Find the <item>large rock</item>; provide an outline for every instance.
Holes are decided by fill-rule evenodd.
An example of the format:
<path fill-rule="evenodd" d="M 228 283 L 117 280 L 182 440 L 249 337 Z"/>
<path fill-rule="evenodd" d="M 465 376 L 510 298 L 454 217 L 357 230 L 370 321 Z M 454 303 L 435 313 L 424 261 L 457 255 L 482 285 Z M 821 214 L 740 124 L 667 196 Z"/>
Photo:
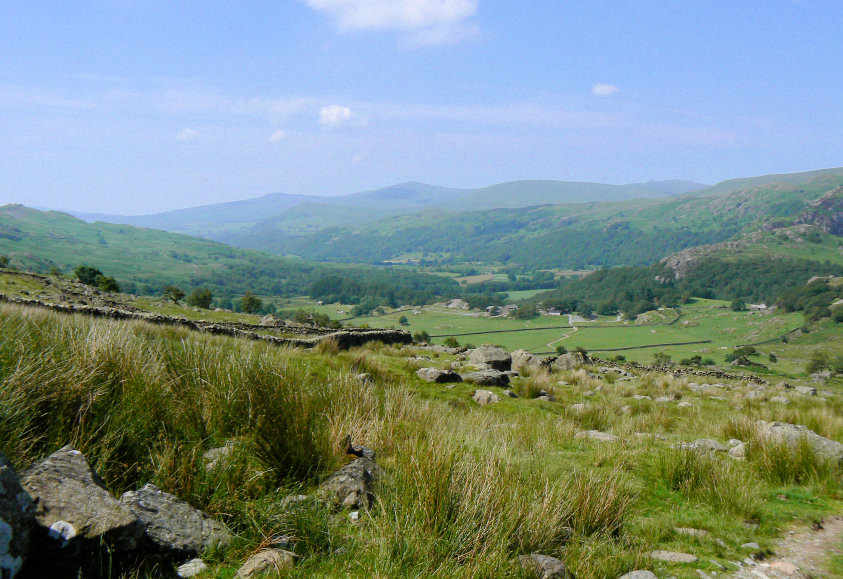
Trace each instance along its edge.
<path fill-rule="evenodd" d="M 374 461 L 365 457 L 361 457 L 346 465 L 331 475 L 320 487 L 320 496 L 329 503 L 339 506 L 353 508 L 363 508 L 371 506 L 374 500 L 374 485 L 380 475 L 380 469 Z"/>
<path fill-rule="evenodd" d="M 566 567 L 562 561 L 554 557 L 535 553 L 533 554 L 519 556 L 519 562 L 523 568 L 541 579 L 575 579 L 575 576 Z"/>
<path fill-rule="evenodd" d="M 0 577 L 13 579 L 21 568 L 29 552 L 30 538 L 30 532 L 34 522 L 34 506 L 30 497 L 23 489 L 16 474 L 4 454 L 0 450 Z"/>
<path fill-rule="evenodd" d="M 512 365 L 512 359 L 509 353 L 503 349 L 487 345 L 483 345 L 471 351 L 469 355 L 469 363 L 477 365 L 486 366 L 495 370 L 504 371 L 510 370 Z"/>
<path fill-rule="evenodd" d="M 269 548 L 260 551 L 248 559 L 240 568 L 237 572 L 236 577 L 246 579 L 260 576 L 267 574 L 270 576 L 277 576 L 283 571 L 293 566 L 295 557 L 293 553 L 284 550 Z"/>
<path fill-rule="evenodd" d="M 231 540 L 231 534 L 225 526 L 172 494 L 165 493 L 151 483 L 138 490 L 124 493 L 121 500 L 141 522 L 145 526 L 146 543 L 145 548 L 154 552 L 171 554 L 182 557 L 190 557 L 212 547 L 227 545 Z"/>
<path fill-rule="evenodd" d="M 552 368 L 556 370 L 575 370 L 580 368 L 585 364 L 589 363 L 587 356 L 578 352 L 573 352 L 560 355 L 552 362 Z"/>
<path fill-rule="evenodd" d="M 415 373 L 424 381 L 436 383 L 442 383 L 461 382 L 462 378 L 459 374 L 451 370 L 446 370 L 429 367 L 427 368 L 421 368 Z"/>
<path fill-rule="evenodd" d="M 506 373 L 492 369 L 491 369 L 468 373 L 462 377 L 466 382 L 473 383 L 479 386 L 495 386 L 504 387 L 508 385 L 510 381 L 509 377 Z"/>
<path fill-rule="evenodd" d="M 756 424 L 759 432 L 762 436 L 772 439 L 786 442 L 792 445 L 797 445 L 803 440 L 807 441 L 816 453 L 823 458 L 843 463 L 843 444 L 823 437 L 802 425 L 797 425 L 781 422 L 767 422 L 760 419 Z"/>
<path fill-rule="evenodd" d="M 76 575 L 81 568 L 83 575 L 97 575 L 97 565 L 106 564 L 109 557 L 121 560 L 136 552 L 144 531 L 143 525 L 131 511 L 105 489 L 103 481 L 91 468 L 82 453 L 66 445 L 51 455 L 22 471 L 20 475 L 21 485 L 35 501 L 36 526 L 32 548 L 40 557 L 31 559 L 27 567 L 36 576 L 55 576 Z"/>
<path fill-rule="evenodd" d="M 523 349 L 515 350 L 511 355 L 511 366 L 513 370 L 519 370 L 523 368 L 526 368 L 534 370 L 542 368 L 549 368 L 551 365 L 554 359 L 533 354 L 528 351 Z"/>
<path fill-rule="evenodd" d="M 674 552 L 662 550 L 651 551 L 649 555 L 651 558 L 662 561 L 676 563 L 695 563 L 698 559 L 695 555 L 679 552 Z"/>
<path fill-rule="evenodd" d="M 575 434 L 575 439 L 581 439 L 586 438 L 600 442 L 617 442 L 617 436 L 613 434 L 596 430 L 589 430 L 587 431 L 582 431 Z"/>
<path fill-rule="evenodd" d="M 500 398 L 495 394 L 489 391 L 485 390 L 476 390 L 471 393 L 472 399 L 480 405 L 482 406 L 499 402 Z"/>

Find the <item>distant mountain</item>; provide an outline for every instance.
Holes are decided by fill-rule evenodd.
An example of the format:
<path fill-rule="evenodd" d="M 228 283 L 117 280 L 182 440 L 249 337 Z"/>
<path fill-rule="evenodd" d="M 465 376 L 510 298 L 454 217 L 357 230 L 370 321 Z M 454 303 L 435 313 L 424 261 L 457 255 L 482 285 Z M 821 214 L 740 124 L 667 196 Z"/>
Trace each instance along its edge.
<path fill-rule="evenodd" d="M 239 232 L 256 226 L 260 229 L 267 229 L 263 224 L 266 220 L 277 233 L 297 235 L 312 231 L 315 223 L 321 228 L 346 225 L 351 214 L 358 224 L 393 215 L 398 215 L 434 207 L 449 211 L 525 207 L 537 205 L 590 201 L 594 202 L 661 197 L 682 193 L 706 186 L 684 181 L 665 181 L 623 185 L 553 181 L 516 181 L 478 189 L 466 189 L 442 187 L 413 182 L 407 182 L 383 188 L 339 196 L 327 197 L 276 193 L 254 199 L 196 207 L 149 215 L 131 216 L 79 213 L 73 215 L 88 221 L 100 221 L 146 227 L 236 243 Z M 336 207 L 351 208 L 354 212 L 336 211 Z"/>

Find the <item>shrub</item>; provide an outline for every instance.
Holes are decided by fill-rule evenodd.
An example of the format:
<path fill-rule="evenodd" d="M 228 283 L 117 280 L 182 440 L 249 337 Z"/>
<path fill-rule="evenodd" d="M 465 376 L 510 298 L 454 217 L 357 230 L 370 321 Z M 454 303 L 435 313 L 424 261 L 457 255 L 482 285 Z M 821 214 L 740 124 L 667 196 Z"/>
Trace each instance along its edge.
<path fill-rule="evenodd" d="M 213 298 L 212 292 L 206 288 L 195 288 L 187 298 L 187 302 L 190 306 L 206 309 L 210 308 Z"/>
<path fill-rule="evenodd" d="M 428 332 L 424 330 L 420 330 L 412 335 L 414 341 L 420 343 L 426 343 L 430 341 L 430 336 Z"/>
<path fill-rule="evenodd" d="M 443 345 L 450 348 L 459 348 L 460 346 L 459 341 L 453 336 L 449 336 L 443 341 Z"/>
<path fill-rule="evenodd" d="M 818 350 L 813 352 L 809 361 L 806 366 L 806 372 L 810 374 L 822 371 L 828 368 L 828 354 Z"/>
<path fill-rule="evenodd" d="M 556 353 L 559 355 L 563 355 L 567 353 L 567 350 L 565 346 L 561 344 L 558 344 L 555 348 Z"/>
<path fill-rule="evenodd" d="M 0 267 L 4 268 L 8 268 L 9 264 L 9 260 L 8 256 L 4 255 L 0 255 Z"/>
<path fill-rule="evenodd" d="M 406 325 L 410 322 L 409 321 L 406 315 L 401 315 L 398 320 L 399 325 Z"/>
<path fill-rule="evenodd" d="M 74 274 L 81 283 L 92 286 L 97 286 L 97 279 L 104 274 L 98 269 L 94 267 L 83 264 L 78 266 L 74 270 Z"/>
<path fill-rule="evenodd" d="M 653 356 L 655 366 L 656 365 L 666 365 L 670 364 L 671 360 L 671 356 L 665 353 L 661 352 L 656 352 Z"/>
<path fill-rule="evenodd" d="M 241 311 L 251 314 L 255 314 L 260 310 L 262 306 L 262 302 L 259 298 L 255 296 L 250 292 L 246 292 L 243 296 L 240 301 L 240 307 Z"/>
<path fill-rule="evenodd" d="M 175 304 L 178 304 L 179 301 L 184 298 L 185 294 L 184 291 L 177 287 L 170 285 L 163 287 L 162 294 L 166 299 Z"/>
<path fill-rule="evenodd" d="M 97 287 L 101 290 L 107 292 L 115 292 L 115 293 L 120 291 L 120 287 L 117 281 L 113 277 L 101 275 L 97 277 Z"/>

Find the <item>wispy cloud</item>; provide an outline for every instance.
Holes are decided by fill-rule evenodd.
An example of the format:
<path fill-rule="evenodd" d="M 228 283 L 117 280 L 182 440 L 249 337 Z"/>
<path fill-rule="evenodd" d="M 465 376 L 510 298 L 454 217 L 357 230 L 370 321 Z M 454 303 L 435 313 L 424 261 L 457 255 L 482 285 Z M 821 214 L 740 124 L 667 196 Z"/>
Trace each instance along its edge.
<path fill-rule="evenodd" d="M 185 128 L 177 134 L 176 139 L 179 140 L 184 141 L 193 139 L 199 136 L 199 132 L 193 129 L 189 128 Z"/>
<path fill-rule="evenodd" d="M 405 44 L 422 46 L 454 43 L 476 37 L 479 32 L 479 27 L 467 21 L 477 12 L 477 0 L 304 0 L 311 8 L 324 13 L 334 20 L 341 30 L 395 30 L 409 33 L 404 39 Z"/>
<path fill-rule="evenodd" d="M 617 86 L 609 84 L 598 83 L 593 86 L 591 90 L 592 94 L 596 96 L 607 97 L 618 92 L 620 90 Z"/>
<path fill-rule="evenodd" d="M 279 142 L 285 139 L 286 137 L 286 131 L 282 130 L 279 129 L 272 133 L 272 134 L 269 139 L 272 142 Z"/>
<path fill-rule="evenodd" d="M 356 116 L 349 107 L 334 104 L 322 107 L 319 111 L 319 123 L 324 126 L 330 128 L 338 128 L 349 124 Z"/>

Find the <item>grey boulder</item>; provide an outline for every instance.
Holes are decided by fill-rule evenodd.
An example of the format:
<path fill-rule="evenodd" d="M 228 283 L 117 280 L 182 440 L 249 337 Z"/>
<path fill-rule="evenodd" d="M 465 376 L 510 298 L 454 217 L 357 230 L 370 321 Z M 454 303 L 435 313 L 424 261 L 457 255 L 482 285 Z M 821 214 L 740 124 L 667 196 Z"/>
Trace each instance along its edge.
<path fill-rule="evenodd" d="M 553 362 L 553 358 L 538 356 L 524 349 L 515 350 L 511 355 L 511 366 L 513 370 L 518 370 L 524 368 L 532 369 L 549 368 Z"/>
<path fill-rule="evenodd" d="M 53 541 L 60 542 L 71 542 L 77 539 L 105 539 L 122 550 L 135 550 L 144 531 L 136 516 L 124 505 L 107 491 L 102 480 L 91 468 L 82 453 L 69 446 L 65 446 L 46 458 L 37 462 L 22 472 L 20 477 L 22 486 L 36 501 L 36 518 L 38 524 Z"/>
<path fill-rule="evenodd" d="M 617 579 L 657 579 L 656 575 L 650 571 L 646 570 L 636 570 L 625 574 Z"/>
<path fill-rule="evenodd" d="M 759 419 L 756 424 L 759 434 L 769 439 L 783 441 L 791 445 L 796 445 L 805 440 L 818 455 L 826 459 L 843 462 L 843 444 L 823 437 L 802 425 L 797 425 L 781 422 L 767 422 Z"/>
<path fill-rule="evenodd" d="M 241 578 L 248 578 L 260 576 L 265 574 L 271 574 L 276 576 L 281 572 L 293 566 L 295 555 L 291 552 L 279 549 L 269 548 L 260 551 L 248 559 L 240 568 L 237 572 L 236 577 Z"/>
<path fill-rule="evenodd" d="M 13 579 L 21 568 L 29 552 L 30 538 L 30 531 L 34 522 L 34 506 L 30 497 L 23 489 L 15 472 L 4 454 L 0 450 L 0 577 Z"/>
<path fill-rule="evenodd" d="M 576 577 L 566 567 L 562 561 L 554 557 L 536 553 L 532 554 L 519 556 L 519 562 L 524 569 L 541 579 L 573 579 Z"/>
<path fill-rule="evenodd" d="M 495 370 L 504 371 L 511 370 L 512 364 L 512 358 L 508 352 L 500 348 L 484 345 L 472 350 L 469 355 L 469 363 L 477 365 L 486 366 Z"/>
<path fill-rule="evenodd" d="M 189 557 L 213 547 L 226 545 L 231 541 L 232 535 L 225 526 L 189 504 L 171 494 L 162 491 L 151 483 L 136 491 L 128 491 L 122 495 L 122 501 L 144 526 L 147 541 L 145 547 L 149 551 Z"/>
<path fill-rule="evenodd" d="M 461 382 L 462 378 L 458 373 L 451 370 L 445 370 L 429 367 L 427 368 L 420 368 L 416 373 L 421 379 L 427 382 L 440 383 Z"/>
<path fill-rule="evenodd" d="M 380 469 L 374 461 L 365 457 L 361 457 L 346 465 L 334 473 L 321 484 L 319 494 L 327 502 L 337 506 L 353 508 L 365 508 L 371 506 L 374 500 L 374 484 L 380 476 Z"/>
<path fill-rule="evenodd" d="M 476 390 L 471 393 L 471 398 L 480 405 L 483 406 L 499 402 L 500 398 L 495 394 L 489 391 L 485 390 Z"/>
<path fill-rule="evenodd" d="M 480 386 L 495 386 L 504 387 L 509 384 L 509 376 L 503 372 L 491 369 L 468 373 L 464 376 L 464 380 L 467 382 L 476 384 Z"/>

